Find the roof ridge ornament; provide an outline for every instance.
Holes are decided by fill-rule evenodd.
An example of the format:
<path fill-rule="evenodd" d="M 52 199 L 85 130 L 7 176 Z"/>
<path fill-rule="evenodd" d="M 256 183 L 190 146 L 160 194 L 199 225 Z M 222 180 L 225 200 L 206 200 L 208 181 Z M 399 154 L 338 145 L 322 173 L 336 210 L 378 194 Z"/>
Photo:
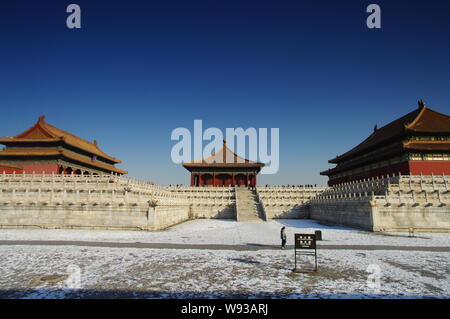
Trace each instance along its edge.
<path fill-rule="evenodd" d="M 40 117 L 39 115 L 38 122 L 40 122 L 41 123 L 45 121 L 45 115 L 41 115 Z"/>
<path fill-rule="evenodd" d="M 418 101 L 419 110 L 420 109 L 426 108 L 426 107 L 425 103 L 422 99 Z"/>

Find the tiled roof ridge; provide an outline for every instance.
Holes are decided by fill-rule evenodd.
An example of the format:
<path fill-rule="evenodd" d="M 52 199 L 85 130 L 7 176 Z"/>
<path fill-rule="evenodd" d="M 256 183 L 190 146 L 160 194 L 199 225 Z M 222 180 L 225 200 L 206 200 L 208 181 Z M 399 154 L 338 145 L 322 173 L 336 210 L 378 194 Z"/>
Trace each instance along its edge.
<path fill-rule="evenodd" d="M 330 163 L 334 163 L 355 154 L 362 152 L 367 149 L 383 144 L 386 140 L 406 134 L 409 131 L 416 131 L 421 132 L 420 127 L 416 127 L 426 115 L 434 114 L 440 116 L 439 120 L 442 121 L 442 118 L 448 118 L 450 121 L 450 116 L 444 114 L 428 108 L 421 99 L 418 103 L 419 107 L 403 116 L 395 120 L 388 123 L 380 128 L 375 127 L 373 132 L 365 139 L 360 143 L 345 153 L 336 157 L 329 161 Z"/>
<path fill-rule="evenodd" d="M 205 158 L 183 163 L 183 165 L 196 165 L 203 164 L 207 165 L 214 164 L 251 164 L 256 165 L 260 164 L 264 165 L 264 164 L 257 162 L 249 160 L 238 155 L 227 147 L 226 142 L 224 138 L 222 147 L 216 151 L 215 149 L 210 155 Z M 234 161 L 232 162 L 227 162 L 227 155 L 226 157 L 227 152 L 231 153 L 232 157 Z M 217 161 L 213 160 L 216 156 L 220 156 L 222 153 L 222 161 L 218 163 Z"/>
<path fill-rule="evenodd" d="M 21 133 L 13 137 L 7 137 L 12 140 L 16 139 L 20 139 L 29 132 L 38 127 L 44 131 L 46 136 L 47 135 L 56 140 L 57 139 L 62 140 L 68 144 L 93 154 L 94 155 L 100 156 L 117 163 L 120 163 L 121 161 L 107 154 L 100 149 L 97 144 L 96 140 L 92 143 L 82 138 L 55 126 L 45 121 L 45 115 L 40 115 L 38 121 L 33 126 Z M 68 139 L 73 139 L 73 143 L 69 143 Z"/>

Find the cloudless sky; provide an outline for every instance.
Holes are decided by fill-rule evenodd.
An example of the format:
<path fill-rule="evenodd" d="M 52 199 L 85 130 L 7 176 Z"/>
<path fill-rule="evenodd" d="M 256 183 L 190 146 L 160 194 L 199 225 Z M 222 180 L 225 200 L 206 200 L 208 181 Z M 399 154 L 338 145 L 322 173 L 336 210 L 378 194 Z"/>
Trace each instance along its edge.
<path fill-rule="evenodd" d="M 188 171 L 171 162 L 170 151 L 175 142 L 170 140 L 171 131 L 178 126 L 193 129 L 194 119 L 202 119 L 204 127 L 276 128 L 280 128 L 280 169 L 277 174 L 261 176 L 259 184 L 325 184 L 327 180 L 318 173 L 331 167 L 327 160 L 350 149 L 371 134 L 375 124 L 381 126 L 415 109 L 420 98 L 430 107 L 445 114 L 450 114 L 450 2 L 446 0 L 411 1 L 311 0 L 283 1 L 218 0 L 100 1 L 91 0 L 25 1 L 3 2 L 0 6 L 0 136 L 16 135 L 35 123 L 39 115 L 45 115 L 49 123 L 89 140 L 96 139 L 105 152 L 124 161 L 118 167 L 128 170 L 130 176 L 163 184 L 189 183 Z M 82 29 L 74 30 L 66 28 L 66 7 L 73 2 L 81 6 Z M 371 3 L 380 4 L 382 11 L 382 29 L 368 29 L 366 7 Z"/>

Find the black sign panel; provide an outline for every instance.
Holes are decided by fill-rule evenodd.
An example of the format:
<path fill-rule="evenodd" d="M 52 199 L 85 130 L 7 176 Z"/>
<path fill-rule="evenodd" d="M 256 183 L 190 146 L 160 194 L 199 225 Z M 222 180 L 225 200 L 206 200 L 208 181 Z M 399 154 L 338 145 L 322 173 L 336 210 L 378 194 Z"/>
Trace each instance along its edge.
<path fill-rule="evenodd" d="M 313 271 L 317 271 L 318 268 L 317 263 L 317 254 L 316 239 L 316 235 L 314 234 L 295 234 L 295 266 L 294 271 L 297 272 L 302 270 L 297 269 L 297 256 L 314 256 L 315 262 L 315 266 L 313 270 Z M 309 250 L 315 250 L 313 251 L 307 251 Z"/>
<path fill-rule="evenodd" d="M 316 249 L 316 235 L 314 234 L 295 234 L 295 248 L 298 249 Z"/>

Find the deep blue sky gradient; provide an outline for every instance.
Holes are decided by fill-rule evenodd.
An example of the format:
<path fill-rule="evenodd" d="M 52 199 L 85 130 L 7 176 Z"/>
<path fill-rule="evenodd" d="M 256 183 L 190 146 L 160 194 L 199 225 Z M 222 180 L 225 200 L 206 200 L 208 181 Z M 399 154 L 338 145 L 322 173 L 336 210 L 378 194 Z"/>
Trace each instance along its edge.
<path fill-rule="evenodd" d="M 44 113 L 48 122 L 89 140 L 96 139 L 104 151 L 122 160 L 120 167 L 128 170 L 130 176 L 166 184 L 188 183 L 188 172 L 171 162 L 170 151 L 174 143 L 170 139 L 171 131 L 178 126 L 192 128 L 194 119 L 202 119 L 204 127 L 280 127 L 280 169 L 277 175 L 261 176 L 260 184 L 325 184 L 327 180 L 318 173 L 330 167 L 327 160 L 350 149 L 369 135 L 375 124 L 381 126 L 417 107 L 416 101 L 423 98 L 428 106 L 444 113 L 450 114 L 450 2 L 446 0 L 416 1 L 363 1 L 359 0 L 331 1 L 259 1 L 239 0 L 129 1 L 18 1 L 0 4 L 0 136 L 15 135 L 32 125 Z M 382 8 L 382 30 L 371 30 L 366 27 L 366 6 L 377 2 Z M 66 27 L 66 7 L 71 3 L 80 4 L 82 11 L 82 30 L 71 30 Z"/>

